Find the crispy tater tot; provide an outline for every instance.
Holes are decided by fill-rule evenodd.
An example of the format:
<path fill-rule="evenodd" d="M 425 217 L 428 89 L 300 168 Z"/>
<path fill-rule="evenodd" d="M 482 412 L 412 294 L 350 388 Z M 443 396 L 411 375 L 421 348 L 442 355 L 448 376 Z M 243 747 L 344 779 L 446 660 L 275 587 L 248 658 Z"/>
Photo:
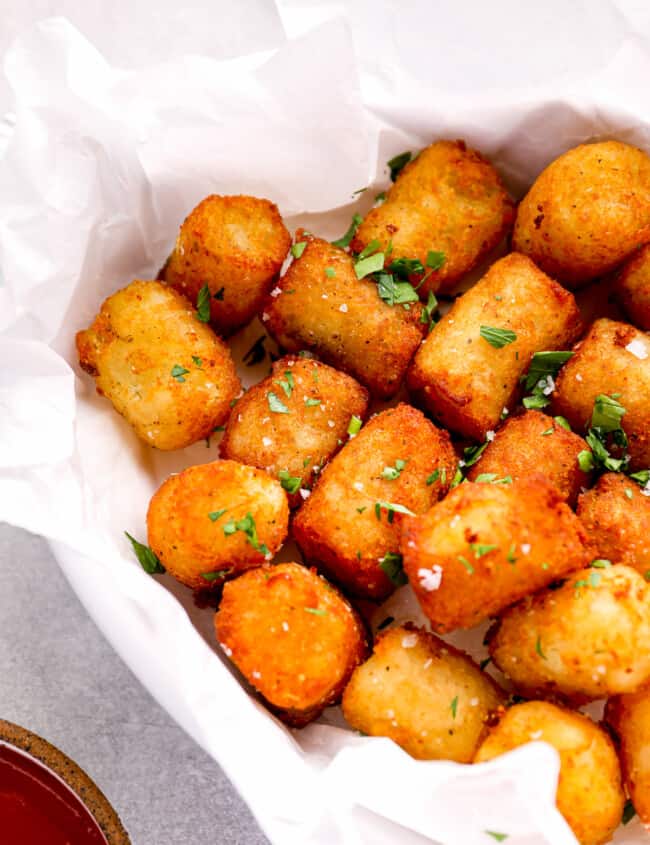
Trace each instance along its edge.
<path fill-rule="evenodd" d="M 375 397 L 388 398 L 396 393 L 403 379 L 410 361 L 421 340 L 426 327 L 421 321 L 421 304 L 389 305 L 379 297 L 377 283 L 366 278 L 358 279 L 355 272 L 353 260 L 344 250 L 298 230 L 297 244 L 305 244 L 304 251 L 292 263 L 265 303 L 261 317 L 262 322 L 281 347 L 292 353 L 306 349 L 314 352 L 329 364 L 350 374 L 367 387 Z"/>
<path fill-rule="evenodd" d="M 175 247 L 162 272 L 163 278 L 200 307 L 202 296 L 205 300 L 204 307 L 212 325 L 221 334 L 228 337 L 253 318 L 278 275 L 291 244 L 291 237 L 284 225 L 276 205 L 267 200 L 248 196 L 227 196 L 211 195 L 203 200 L 189 215 L 181 226 Z M 205 285 L 208 290 L 199 295 Z"/>
<path fill-rule="evenodd" d="M 513 253 L 495 263 L 480 281 L 458 299 L 450 310 L 433 329 L 417 352 L 408 375 L 408 386 L 418 400 L 446 427 L 467 437 L 481 440 L 498 425 L 504 409 L 511 409 L 518 395 L 519 379 L 526 371 L 535 352 L 567 349 L 578 336 L 581 329 L 580 316 L 573 296 L 542 272 L 525 256 Z"/>
<path fill-rule="evenodd" d="M 490 732 L 475 756 L 475 763 L 485 762 L 532 741 L 546 742 L 556 749 L 560 757 L 560 770 L 556 799 L 557 807 L 582 845 L 603 845 L 608 842 L 621 820 L 625 801 L 621 780 L 620 766 L 612 740 L 606 732 L 584 715 L 541 701 L 532 701 L 514 705 L 506 711 L 498 724 L 490 728 Z"/>
<path fill-rule="evenodd" d="M 416 759 L 443 759 L 466 763 L 471 762 L 484 732 L 488 715 L 505 702 L 505 696 L 497 686 L 467 655 L 444 642 L 434 635 L 407 624 L 382 634 L 375 644 L 373 655 L 354 671 L 344 694 L 342 704 L 344 716 L 352 727 L 368 735 L 389 737 Z"/>
<path fill-rule="evenodd" d="M 148 543 L 168 572 L 179 581 L 195 590 L 205 590 L 247 569 L 259 566 L 278 551 L 287 536 L 289 511 L 286 495 L 279 482 L 261 470 L 229 460 L 223 460 L 188 468 L 179 474 L 170 476 L 159 488 L 151 499 L 147 515 Z"/>
<path fill-rule="evenodd" d="M 490 653 L 496 665 L 512 679 L 517 689 L 528 697 L 557 695 L 577 705 L 611 695 L 635 691 L 650 678 L 650 586 L 635 570 L 619 564 L 613 565 L 597 560 L 599 568 L 587 568 L 573 573 L 560 588 L 543 590 L 504 611 L 490 637 Z"/>
<path fill-rule="evenodd" d="M 323 569 L 325 573 L 357 596 L 378 599 L 388 596 L 403 579 L 399 553 L 399 520 L 402 512 L 424 513 L 448 488 L 456 470 L 457 461 L 447 433 L 438 429 L 417 410 L 405 404 L 401 404 L 376 416 L 347 444 L 325 469 L 313 492 L 294 519 L 292 533 L 306 560 Z"/>
<path fill-rule="evenodd" d="M 621 473 L 605 473 L 595 487 L 579 497 L 577 513 L 587 532 L 591 544 L 597 557 L 630 566 L 650 579 L 650 497 L 643 494 L 639 486 Z"/>
<path fill-rule="evenodd" d="M 646 331 L 650 331 L 650 243 L 635 253 L 623 266 L 615 282 L 614 291 L 628 318 L 639 328 Z"/>
<path fill-rule="evenodd" d="M 314 572 L 296 563 L 282 563 L 274 566 L 267 565 L 244 574 L 224 586 L 223 597 L 215 618 L 217 640 L 229 658 L 285 722 L 300 728 L 319 716 L 324 708 L 338 700 L 353 670 L 367 656 L 366 632 L 356 613 L 339 592 Z"/>
<path fill-rule="evenodd" d="M 614 697 L 608 701 L 605 714 L 606 721 L 615 733 L 619 744 L 619 752 L 625 784 L 630 795 L 634 808 L 645 827 L 650 827 L 650 759 L 648 753 L 650 746 L 650 686 L 646 685 L 643 689 L 631 694 Z"/>
<path fill-rule="evenodd" d="M 235 413 L 231 414 L 220 447 L 222 456 L 265 469 L 270 474 L 280 478 L 282 485 L 290 495 L 291 505 L 300 504 L 322 468 L 342 444 L 348 440 L 348 429 L 352 418 L 365 419 L 368 405 L 368 392 L 351 377 L 315 360 L 288 356 L 275 362 L 270 376 L 247 391 L 237 404 Z"/>
<path fill-rule="evenodd" d="M 404 568 L 413 589 L 434 630 L 444 633 L 459 627 L 469 628 L 530 593 L 547 585 L 559 577 L 586 565 L 591 558 L 584 544 L 586 534 L 581 524 L 554 487 L 540 474 L 505 485 L 462 483 L 423 515 L 403 518 L 401 545 Z"/>
<path fill-rule="evenodd" d="M 160 282 L 136 280 L 106 299 L 90 327 L 77 333 L 76 342 L 81 367 L 95 378 L 97 393 L 107 397 L 144 442 L 161 450 L 180 449 L 206 437 L 229 416 L 231 402 L 241 388 L 229 350 L 210 328 L 200 323 L 187 299 Z"/>
<path fill-rule="evenodd" d="M 574 505 L 581 488 L 587 486 L 589 474 L 581 470 L 577 460 L 579 452 L 590 449 L 583 439 L 565 428 L 562 420 L 558 421 L 536 410 L 530 410 L 518 416 L 510 417 L 496 433 L 494 439 L 489 443 L 478 461 L 470 468 L 467 477 L 470 481 L 480 481 L 496 483 L 507 483 L 508 479 L 518 480 L 534 473 L 541 473 L 555 486 L 565 500 Z"/>
<path fill-rule="evenodd" d="M 650 468 L 650 337 L 627 324 L 600 318 L 594 323 L 586 336 L 576 347 L 576 352 L 560 371 L 556 380 L 556 389 L 552 396 L 554 411 L 566 417 L 575 431 L 583 432 L 591 421 L 595 400 L 600 395 L 612 396 L 625 410 L 620 423 L 629 441 L 630 468 L 635 471 Z"/>
<path fill-rule="evenodd" d="M 526 254 L 547 273 L 573 288 L 608 272 L 618 265 L 640 245 L 650 241 L 650 158 L 640 149 L 616 140 L 577 146 L 556 159 L 540 174 L 519 206 L 513 236 L 513 249 Z"/>
<path fill-rule="evenodd" d="M 479 152 L 467 148 L 463 141 L 438 141 L 425 148 L 401 171 L 382 204 L 370 211 L 361 224 L 351 244 L 353 252 L 359 252 L 376 239 L 384 251 L 392 245 L 392 258 L 419 259 L 426 271 L 427 277 L 420 289 L 421 294 L 450 289 L 499 243 L 514 222 L 514 207 L 495 168 Z M 435 268 L 442 259 L 427 261 L 431 252 L 443 254 L 444 258 L 441 268 L 429 273 L 432 263 Z M 423 277 L 421 272 L 414 280 Z"/>

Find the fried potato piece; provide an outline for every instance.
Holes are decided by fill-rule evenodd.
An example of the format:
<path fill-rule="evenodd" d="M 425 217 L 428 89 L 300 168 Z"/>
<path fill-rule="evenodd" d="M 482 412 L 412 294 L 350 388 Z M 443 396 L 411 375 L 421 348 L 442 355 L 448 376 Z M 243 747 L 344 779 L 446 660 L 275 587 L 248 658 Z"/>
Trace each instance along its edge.
<path fill-rule="evenodd" d="M 467 475 L 469 481 L 489 481 L 498 482 L 503 479 L 518 480 L 539 472 L 550 481 L 569 504 L 574 505 L 581 487 L 587 486 L 589 474 L 582 471 L 578 464 L 578 453 L 590 449 L 581 437 L 567 430 L 548 416 L 536 410 L 529 410 L 522 414 L 509 418 L 498 431 L 481 456 L 478 462 L 471 467 Z"/>
<path fill-rule="evenodd" d="M 222 456 L 262 468 L 275 477 L 282 472 L 282 484 L 290 495 L 290 503 L 295 506 L 302 503 L 305 491 L 311 489 L 318 473 L 342 444 L 348 440 L 348 429 L 352 416 L 365 420 L 368 403 L 368 392 L 351 377 L 315 360 L 288 356 L 275 362 L 270 376 L 250 389 L 237 403 L 236 410 L 230 417 L 220 447 Z"/>
<path fill-rule="evenodd" d="M 222 600 L 215 618 L 216 637 L 226 654 L 285 722 L 300 728 L 319 716 L 325 707 L 338 700 L 353 670 L 367 655 L 367 645 L 364 627 L 349 603 L 324 579 L 312 571 L 296 563 L 283 563 L 273 566 L 267 565 L 246 573 L 225 585 Z"/>
<path fill-rule="evenodd" d="M 528 594 L 547 585 L 559 577 L 586 565 L 591 557 L 584 544 L 586 534 L 581 524 L 554 487 L 540 474 L 505 485 L 463 483 L 452 490 L 443 501 L 436 504 L 423 516 L 403 518 L 401 545 L 404 569 L 423 611 L 436 631 L 443 633 L 459 628 L 470 628 Z"/>
<path fill-rule="evenodd" d="M 333 366 L 350 374 L 367 387 L 375 397 L 388 398 L 397 392 L 410 361 L 424 334 L 425 326 L 420 320 L 422 311 L 419 303 L 410 303 L 408 310 L 402 305 L 390 306 L 379 297 L 377 284 L 368 279 L 357 279 L 352 258 L 343 250 L 323 240 L 309 236 L 298 229 L 296 237 L 298 243 L 307 243 L 299 259 L 294 260 L 265 303 L 261 318 L 267 330 L 283 348 L 290 352 L 308 349 Z"/>
<path fill-rule="evenodd" d="M 263 471 L 227 459 L 189 468 L 168 478 L 152 496 L 147 515 L 148 543 L 168 572 L 182 583 L 194 589 L 203 590 L 247 569 L 259 566 L 279 550 L 287 536 L 289 511 L 286 495 L 279 483 Z"/>
<path fill-rule="evenodd" d="M 325 469 L 314 490 L 294 519 L 292 533 L 306 560 L 323 569 L 325 573 L 357 596 L 379 600 L 389 595 L 397 584 L 404 583 L 398 554 L 400 511 L 422 513 L 447 491 L 456 470 L 457 460 L 447 433 L 438 429 L 417 410 L 404 403 L 378 414 L 340 452 Z"/>
<path fill-rule="evenodd" d="M 582 431 L 589 425 L 596 397 L 600 394 L 613 395 L 627 411 L 620 422 L 629 440 L 630 469 L 641 470 L 650 467 L 650 350 L 650 337 L 627 324 L 600 318 L 594 323 L 586 336 L 576 347 L 576 352 L 560 371 L 556 380 L 556 389 L 552 397 L 554 411 L 566 417 L 575 430 Z"/>
<path fill-rule="evenodd" d="M 90 327 L 76 334 L 76 344 L 81 367 L 95 378 L 97 392 L 110 400 L 116 411 L 126 419 L 142 441 L 161 450 L 180 449 L 209 436 L 215 427 L 223 423 L 230 413 L 230 403 L 242 389 L 229 350 L 210 328 L 200 323 L 187 300 L 161 282 L 136 280 L 106 299 Z"/>
<path fill-rule="evenodd" d="M 575 573 L 559 588 L 541 591 L 505 611 L 491 635 L 490 653 L 496 665 L 513 680 L 518 690 L 528 697 L 557 695 L 576 705 L 611 695 L 635 691 L 650 678 L 650 587 L 635 570 L 617 563 L 604 568 L 587 568 Z"/>
<path fill-rule="evenodd" d="M 619 762 L 611 739 L 605 731 L 585 716 L 542 701 L 532 701 L 515 705 L 506 711 L 498 724 L 494 726 L 476 754 L 474 763 L 485 762 L 532 741 L 543 741 L 555 748 L 560 755 L 560 769 L 556 801 L 557 807 L 582 845 L 602 845 L 609 840 L 620 822 L 625 802 Z"/>
<path fill-rule="evenodd" d="M 650 331 L 650 243 L 637 252 L 625 263 L 617 277 L 614 289 L 618 299 L 630 321 L 643 330 Z"/>
<path fill-rule="evenodd" d="M 428 275 L 419 292 L 426 297 L 429 291 L 449 290 L 501 241 L 514 222 L 514 205 L 507 193 L 495 168 L 479 152 L 467 148 L 463 141 L 438 141 L 425 148 L 401 171 L 382 204 L 370 211 L 360 226 L 351 244 L 352 251 L 359 253 L 374 240 L 378 240 L 384 251 L 392 241 L 394 258 L 419 259 L 426 268 L 429 251 L 442 252 L 446 259 L 441 268 Z"/>
<path fill-rule="evenodd" d="M 291 239 L 276 205 L 268 200 L 247 196 L 230 196 L 210 195 L 191 212 L 182 225 L 174 248 L 162 272 L 163 278 L 194 303 L 198 301 L 199 292 L 205 284 L 209 289 L 210 323 L 223 336 L 230 336 L 254 317 L 277 277 L 289 250 Z"/>
<path fill-rule="evenodd" d="M 343 696 L 342 706 L 345 718 L 352 727 L 368 735 L 388 737 L 417 759 L 442 759 L 465 763 L 472 761 L 485 730 L 486 721 L 490 713 L 505 702 L 505 696 L 493 681 L 464 653 L 447 644 L 434 635 L 410 625 L 392 629 L 380 636 L 368 661 L 356 668 Z"/>
<path fill-rule="evenodd" d="M 646 827 L 650 826 L 650 759 L 647 752 L 650 747 L 650 687 L 647 686 L 635 693 L 614 697 L 608 701 L 605 714 L 606 721 L 613 729 L 619 741 L 619 754 L 625 783 L 638 816 Z"/>
<path fill-rule="evenodd" d="M 615 473 L 606 473 L 599 480 L 596 486 L 579 497 L 577 513 L 587 532 L 591 544 L 598 557 L 626 565 L 635 569 L 644 576 L 650 572 L 650 498 L 642 494 L 639 486 L 623 475 Z"/>
<path fill-rule="evenodd" d="M 519 206 L 513 234 L 513 249 L 528 255 L 540 268 L 573 289 L 608 272 L 618 265 L 640 245 L 650 241 L 650 158 L 641 150 L 616 140 L 577 146 L 556 159 L 540 174 Z"/>
<path fill-rule="evenodd" d="M 481 280 L 457 300 L 451 309 L 433 329 L 418 350 L 408 374 L 408 386 L 418 400 L 446 427 L 464 436 L 480 440 L 497 427 L 504 408 L 511 409 L 517 397 L 520 377 L 526 372 L 535 352 L 564 349 L 571 345 L 581 332 L 581 319 L 573 296 L 539 270 L 524 256 L 513 253 L 495 263 Z M 490 329 L 497 329 L 496 338 Z"/>

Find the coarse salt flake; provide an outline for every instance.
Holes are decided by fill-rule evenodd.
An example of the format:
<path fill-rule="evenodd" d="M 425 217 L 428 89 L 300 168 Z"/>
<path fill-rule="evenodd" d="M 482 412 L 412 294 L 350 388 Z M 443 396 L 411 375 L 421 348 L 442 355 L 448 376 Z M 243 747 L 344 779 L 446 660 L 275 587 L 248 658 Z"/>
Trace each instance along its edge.
<path fill-rule="evenodd" d="M 417 633 L 409 633 L 403 637 L 401 643 L 403 648 L 412 648 L 416 646 L 418 642 L 418 637 Z"/>
<path fill-rule="evenodd" d="M 339 310 L 339 311 L 343 313 L 347 313 L 348 311 L 348 305 L 344 303 L 340 305 Z"/>
<path fill-rule="evenodd" d="M 486 439 L 489 443 L 495 439 L 495 432 L 492 430 L 490 430 L 486 432 Z"/>
<path fill-rule="evenodd" d="M 262 315 L 262 321 L 268 321 L 270 318 L 267 312 L 263 312 Z"/>
<path fill-rule="evenodd" d="M 523 554 L 529 554 L 531 550 L 531 546 L 529 543 L 525 543 L 520 545 L 520 547 Z"/>
<path fill-rule="evenodd" d="M 299 492 L 303 500 L 306 500 L 311 495 L 311 491 L 305 488 L 300 488 Z"/>
<path fill-rule="evenodd" d="M 442 577 L 442 568 L 438 565 L 434 565 L 431 569 L 423 568 L 418 570 L 417 575 L 420 586 L 427 591 L 434 591 L 440 588 Z"/>
<path fill-rule="evenodd" d="M 262 438 L 262 442 L 265 447 L 271 446 L 272 442 L 273 442 L 271 438 L 265 436 L 265 437 Z"/>
<path fill-rule="evenodd" d="M 648 351 L 645 342 L 637 337 L 629 343 L 625 348 L 630 353 L 640 360 L 645 360 L 648 356 Z"/>
<path fill-rule="evenodd" d="M 232 657 L 232 651 L 227 645 L 223 643 L 219 643 L 220 646 L 224 652 L 228 657 Z"/>
<path fill-rule="evenodd" d="M 274 298 L 278 296 L 282 293 L 282 291 L 280 287 L 276 287 L 271 291 L 270 296 Z"/>
<path fill-rule="evenodd" d="M 287 622 L 283 620 L 282 624 L 282 628 L 285 632 L 289 631 L 289 626 Z"/>

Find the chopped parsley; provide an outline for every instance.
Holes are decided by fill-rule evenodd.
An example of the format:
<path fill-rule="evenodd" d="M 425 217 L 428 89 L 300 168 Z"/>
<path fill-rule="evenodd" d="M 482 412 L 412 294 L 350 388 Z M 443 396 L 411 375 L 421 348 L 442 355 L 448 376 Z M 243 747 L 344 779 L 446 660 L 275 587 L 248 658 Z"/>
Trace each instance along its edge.
<path fill-rule="evenodd" d="M 487 447 L 490 441 L 487 440 L 482 444 L 466 447 L 464 450 L 464 466 L 468 468 L 476 464 Z"/>
<path fill-rule="evenodd" d="M 401 474 L 406 465 L 407 460 L 397 459 L 394 466 L 385 466 L 381 475 L 385 480 L 396 480 Z"/>
<path fill-rule="evenodd" d="M 190 372 L 189 370 L 177 364 L 173 366 L 171 371 L 171 375 L 177 382 L 182 383 L 186 382 L 184 376 Z"/>
<path fill-rule="evenodd" d="M 553 419 L 556 425 L 570 432 L 571 431 L 571 427 L 568 421 L 565 417 L 561 416 L 555 416 Z"/>
<path fill-rule="evenodd" d="M 305 397 L 304 401 L 307 408 L 308 407 L 315 407 L 320 405 L 322 400 L 309 397 Z"/>
<path fill-rule="evenodd" d="M 426 485 L 429 486 L 433 484 L 440 476 L 440 469 L 436 469 L 426 480 Z"/>
<path fill-rule="evenodd" d="M 450 707 L 451 713 L 454 720 L 456 719 L 457 711 L 459 697 L 457 694 L 451 702 Z"/>
<path fill-rule="evenodd" d="M 267 398 L 270 410 L 275 413 L 281 413 L 286 414 L 290 413 L 288 408 L 278 397 L 274 392 L 270 392 L 267 394 Z"/>
<path fill-rule="evenodd" d="M 462 564 L 470 575 L 474 574 L 475 570 L 472 564 L 463 556 L 457 556 L 458 561 Z"/>
<path fill-rule="evenodd" d="M 387 511 L 387 519 L 389 523 L 393 523 L 395 513 L 403 514 L 412 516 L 416 515 L 410 510 L 401 504 L 382 501 L 377 501 L 375 504 L 375 513 L 377 520 L 381 520 L 381 510 L 384 509 Z"/>
<path fill-rule="evenodd" d="M 501 833 L 493 831 L 485 830 L 484 832 L 498 842 L 504 842 L 509 838 L 509 834 Z"/>
<path fill-rule="evenodd" d="M 517 562 L 517 558 L 515 554 L 516 547 L 514 543 L 512 543 L 508 551 L 506 559 L 509 563 L 513 565 Z"/>
<path fill-rule="evenodd" d="M 267 339 L 266 335 L 262 335 L 256 340 L 243 357 L 243 361 L 248 366 L 252 366 L 264 360 L 266 355 L 265 343 Z"/>
<path fill-rule="evenodd" d="M 356 436 L 362 428 L 362 422 L 361 418 L 355 415 L 352 415 L 348 427 L 347 431 L 350 436 Z"/>
<path fill-rule="evenodd" d="M 326 267 L 324 272 L 327 278 L 333 278 L 336 276 L 336 272 L 334 268 L 330 267 Z"/>
<path fill-rule="evenodd" d="M 290 494 L 295 494 L 300 488 L 303 478 L 291 476 L 288 470 L 280 470 L 278 474 L 278 478 L 281 482 L 281 486 Z"/>
<path fill-rule="evenodd" d="M 201 577 L 206 581 L 211 582 L 225 578 L 228 575 L 233 572 L 233 567 L 225 569 L 212 572 L 201 573 Z"/>
<path fill-rule="evenodd" d="M 384 259 L 384 252 L 378 252 L 365 256 L 362 251 L 358 260 L 355 262 L 354 267 L 356 276 L 360 280 L 371 274 L 375 273 L 383 269 Z"/>
<path fill-rule="evenodd" d="M 251 513 L 247 513 L 245 517 L 238 521 L 231 519 L 227 521 L 223 527 L 224 535 L 229 536 L 237 532 L 241 532 L 245 534 L 248 541 L 254 549 L 264 555 L 269 554 L 268 546 L 259 543 L 255 521 Z"/>
<path fill-rule="evenodd" d="M 548 660 L 542 648 L 541 641 L 541 635 L 538 635 L 537 638 L 535 647 L 536 653 L 544 660 Z"/>
<path fill-rule="evenodd" d="M 625 496 L 629 499 L 631 500 L 633 497 L 633 492 L 630 488 L 626 488 L 624 492 Z"/>
<path fill-rule="evenodd" d="M 202 368 L 202 366 L 203 362 L 201 358 L 197 356 L 192 356 L 192 359 L 194 363 L 198 368 Z"/>
<path fill-rule="evenodd" d="M 210 302 L 211 296 L 209 286 L 205 283 L 199 290 L 196 303 L 197 317 L 202 323 L 208 323 L 210 319 Z"/>
<path fill-rule="evenodd" d="M 475 483 L 507 484 L 513 483 L 513 478 L 509 475 L 505 476 L 502 478 L 498 478 L 496 473 L 481 473 L 475 478 Z"/>
<path fill-rule="evenodd" d="M 302 255 L 307 245 L 307 241 L 301 241 L 292 245 L 291 250 L 292 255 L 295 259 L 299 259 Z"/>
<path fill-rule="evenodd" d="M 351 225 L 343 236 L 337 240 L 330 242 L 335 246 L 345 249 L 349 246 L 357 231 L 363 219 L 359 214 L 353 214 Z"/>
<path fill-rule="evenodd" d="M 499 349 L 516 341 L 517 337 L 516 333 L 512 330 L 501 328 L 481 325 L 480 330 L 480 336 L 490 344 L 494 348 Z"/>
<path fill-rule="evenodd" d="M 640 471 L 629 474 L 629 478 L 635 481 L 642 486 L 647 486 L 650 481 L 650 469 Z"/>
<path fill-rule="evenodd" d="M 589 565 L 593 568 L 600 569 L 610 568 L 612 565 L 611 561 L 607 559 L 596 559 Z"/>
<path fill-rule="evenodd" d="M 411 151 L 406 151 L 393 157 L 386 163 L 390 171 L 390 178 L 393 183 L 395 181 L 405 166 L 412 160 L 413 156 Z"/>
<path fill-rule="evenodd" d="M 156 554 L 152 551 L 150 547 L 139 542 L 126 531 L 124 533 L 131 543 L 133 550 L 141 566 L 146 573 L 151 575 L 164 573 L 166 571 L 160 562 Z"/>
<path fill-rule="evenodd" d="M 523 404 L 526 409 L 543 409 L 550 404 L 549 394 L 554 390 L 554 379 L 562 366 L 574 353 L 570 351 L 543 351 L 534 354 L 527 374 L 522 378 L 526 391 L 532 391 L 531 395 L 524 397 Z M 563 417 L 558 417 L 554 420 L 560 425 L 570 430 L 570 426 Z"/>
<path fill-rule="evenodd" d="M 433 326 L 439 319 L 437 312 L 438 306 L 438 302 L 433 292 L 429 292 L 427 302 L 423 307 L 420 319 L 420 323 L 428 325 L 430 331 Z"/>
<path fill-rule="evenodd" d="M 377 276 L 377 287 L 380 298 L 390 306 L 401 305 L 405 306 L 420 301 L 417 292 L 410 282 L 396 280 L 394 276 L 389 273 L 383 272 Z"/>
<path fill-rule="evenodd" d="M 401 586 L 407 583 L 407 578 L 403 569 L 402 554 L 388 551 L 379 562 L 379 567 L 387 576 L 392 583 L 397 586 Z"/>
<path fill-rule="evenodd" d="M 213 522 L 217 521 L 222 515 L 226 513 L 227 509 L 222 509 L 213 512 L 209 512 L 208 514 L 208 518 Z"/>
<path fill-rule="evenodd" d="M 498 545 L 487 544 L 483 544 L 469 543 L 469 545 L 474 554 L 475 558 L 478 559 L 492 551 L 498 549 Z"/>
<path fill-rule="evenodd" d="M 383 191 L 381 192 L 375 196 L 375 202 L 383 202 L 386 198 L 386 193 L 387 192 Z"/>
<path fill-rule="evenodd" d="M 305 612 L 310 613 L 314 615 L 323 616 L 327 615 L 327 611 L 325 609 L 308 607 L 304 607 Z"/>
<path fill-rule="evenodd" d="M 295 386 L 294 380 L 293 376 L 291 372 L 287 370 L 284 374 L 286 379 L 280 379 L 275 382 L 283 391 L 288 398 L 290 397 Z"/>
<path fill-rule="evenodd" d="M 591 451 L 583 450 L 578 454 L 578 462 L 581 470 L 587 472 L 594 468 L 616 472 L 624 472 L 629 464 L 629 455 L 625 454 L 619 458 L 611 456 L 610 446 L 615 446 L 624 450 L 628 444 L 627 436 L 621 427 L 621 420 L 627 410 L 617 401 L 616 396 L 608 396 L 600 393 L 595 399 L 590 426 L 585 438 L 587 444 L 591 447 Z"/>

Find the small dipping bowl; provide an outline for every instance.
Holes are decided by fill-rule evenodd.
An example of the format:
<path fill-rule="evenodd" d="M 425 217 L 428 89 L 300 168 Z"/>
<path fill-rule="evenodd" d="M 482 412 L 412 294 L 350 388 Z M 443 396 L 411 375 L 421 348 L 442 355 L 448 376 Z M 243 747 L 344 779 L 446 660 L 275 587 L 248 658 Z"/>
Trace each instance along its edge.
<path fill-rule="evenodd" d="M 5 845 L 131 845 L 129 837 L 116 813 L 100 790 L 82 769 L 54 746 L 27 730 L 4 720 L 0 720 L 0 841 Z"/>

